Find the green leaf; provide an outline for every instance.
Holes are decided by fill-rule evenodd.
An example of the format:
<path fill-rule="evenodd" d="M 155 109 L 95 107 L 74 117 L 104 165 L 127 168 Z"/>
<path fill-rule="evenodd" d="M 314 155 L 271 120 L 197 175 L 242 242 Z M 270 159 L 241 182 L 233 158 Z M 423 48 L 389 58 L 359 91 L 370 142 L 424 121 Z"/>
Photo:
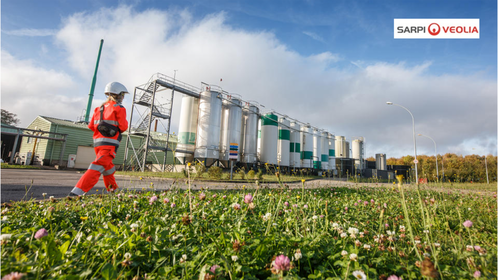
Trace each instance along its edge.
<path fill-rule="evenodd" d="M 107 263 L 102 269 L 102 277 L 107 280 L 116 279 L 117 277 L 117 273 L 114 267 L 111 263 Z"/>

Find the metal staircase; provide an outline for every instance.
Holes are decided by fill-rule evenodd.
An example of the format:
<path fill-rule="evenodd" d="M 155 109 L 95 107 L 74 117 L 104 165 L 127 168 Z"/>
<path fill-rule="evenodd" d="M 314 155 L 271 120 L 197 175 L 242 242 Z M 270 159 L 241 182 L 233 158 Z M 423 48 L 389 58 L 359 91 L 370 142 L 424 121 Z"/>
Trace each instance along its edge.
<path fill-rule="evenodd" d="M 129 135 L 126 139 L 124 166 L 123 169 L 129 171 L 166 171 L 166 161 L 168 151 L 171 151 L 169 140 L 172 109 L 175 91 L 184 94 L 190 95 L 198 98 L 200 90 L 197 88 L 162 74 L 156 73 L 151 77 L 147 83 L 136 87 L 134 93 L 128 131 Z M 160 122 L 162 131 L 158 132 L 157 127 Z"/>

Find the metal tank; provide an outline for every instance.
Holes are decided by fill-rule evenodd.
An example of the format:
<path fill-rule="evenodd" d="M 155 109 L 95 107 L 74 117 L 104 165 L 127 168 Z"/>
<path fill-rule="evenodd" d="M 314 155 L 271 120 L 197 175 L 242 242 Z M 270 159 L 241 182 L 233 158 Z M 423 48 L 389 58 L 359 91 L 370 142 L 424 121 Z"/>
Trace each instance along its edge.
<path fill-rule="evenodd" d="M 241 136 L 242 116 L 242 112 L 241 101 L 236 98 L 232 98 L 223 100 L 223 105 L 221 127 L 220 150 L 220 160 L 227 162 L 229 159 L 230 152 L 230 148 L 231 144 L 241 145 Z M 238 152 L 236 162 L 240 161 L 240 149 Z"/>
<path fill-rule="evenodd" d="M 244 128 L 244 136 L 243 155 L 242 162 L 250 164 L 254 164 L 257 162 L 258 142 L 260 139 L 258 136 L 259 112 L 259 108 L 251 104 L 247 104 L 244 108 L 245 125 Z"/>
<path fill-rule="evenodd" d="M 336 153 L 336 157 L 341 158 L 349 158 L 349 143 L 346 141 L 345 136 L 336 136 L 335 147 Z"/>
<path fill-rule="evenodd" d="M 318 129 L 314 129 L 313 132 L 313 168 L 319 170 L 321 170 L 321 134 L 319 130 Z"/>
<path fill-rule="evenodd" d="M 386 154 L 376 154 L 376 169 L 379 170 L 387 170 L 386 158 Z"/>
<path fill-rule="evenodd" d="M 322 170 L 329 170 L 329 149 L 328 132 L 322 132 L 321 135 L 321 164 Z"/>
<path fill-rule="evenodd" d="M 258 131 L 257 148 L 257 156 L 260 161 L 261 161 L 261 118 L 258 117 Z"/>
<path fill-rule="evenodd" d="M 176 148 L 177 151 L 188 151 L 192 153 L 175 152 L 175 156 L 181 163 L 190 162 L 193 160 L 194 156 L 193 154 L 195 149 L 196 133 L 197 129 L 198 107 L 199 102 L 197 98 L 191 97 L 192 96 L 183 95 L 181 105 L 180 117 L 178 135 L 178 144 Z"/>
<path fill-rule="evenodd" d="M 290 121 L 284 117 L 280 117 L 282 118 L 279 118 L 278 129 L 278 150 L 277 148 L 278 153 L 278 157 L 279 165 L 283 167 L 288 167 L 290 163 Z"/>
<path fill-rule="evenodd" d="M 364 151 L 364 146 L 363 139 L 361 138 L 357 139 L 354 139 L 352 142 L 352 158 L 355 159 L 355 165 L 356 169 L 363 169 Z"/>
<path fill-rule="evenodd" d="M 307 125 L 301 128 L 301 139 L 302 147 L 301 158 L 302 162 L 301 167 L 304 168 L 311 168 L 313 167 L 312 163 L 313 151 L 313 135 L 311 131 L 311 126 Z"/>
<path fill-rule="evenodd" d="M 290 127 L 291 127 L 290 132 L 290 161 L 289 166 L 295 168 L 300 168 L 301 166 L 301 139 L 300 134 L 301 126 L 295 122 L 291 122 Z"/>
<path fill-rule="evenodd" d="M 219 92 L 207 90 L 200 93 L 197 132 L 196 147 L 194 155 L 195 158 L 205 162 L 205 165 L 210 165 L 219 158 L 220 134 L 220 129 L 222 106 L 222 101 L 220 97 L 218 97 Z"/>
<path fill-rule="evenodd" d="M 327 137 L 329 142 L 329 170 L 336 170 L 335 150 L 335 137 L 333 134 L 329 133 Z"/>
<path fill-rule="evenodd" d="M 278 118 L 274 113 L 270 113 L 265 115 L 261 117 L 261 143 L 260 158 L 262 163 L 274 164 L 275 166 L 277 163 L 277 155 L 278 133 Z"/>

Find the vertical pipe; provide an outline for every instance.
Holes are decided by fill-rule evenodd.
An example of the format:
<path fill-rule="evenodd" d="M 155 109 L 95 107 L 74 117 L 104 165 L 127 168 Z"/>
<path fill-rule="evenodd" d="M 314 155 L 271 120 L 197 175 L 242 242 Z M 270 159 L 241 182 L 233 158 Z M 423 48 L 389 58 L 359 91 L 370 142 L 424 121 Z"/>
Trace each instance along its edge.
<path fill-rule="evenodd" d="M 95 84 L 96 84 L 97 74 L 99 64 L 101 53 L 102 48 L 104 40 L 102 39 L 101 38 L 100 45 L 97 60 L 91 87 L 90 91 L 89 96 L 85 117 L 85 122 L 88 122 L 89 120 L 89 116 L 91 109 L 93 99 Z"/>
<path fill-rule="evenodd" d="M 15 139 L 15 141 L 13 147 L 12 153 L 9 161 L 10 164 L 13 164 L 14 159 L 16 151 L 19 138 L 19 136 L 21 133 L 20 129 L 19 128 Z"/>

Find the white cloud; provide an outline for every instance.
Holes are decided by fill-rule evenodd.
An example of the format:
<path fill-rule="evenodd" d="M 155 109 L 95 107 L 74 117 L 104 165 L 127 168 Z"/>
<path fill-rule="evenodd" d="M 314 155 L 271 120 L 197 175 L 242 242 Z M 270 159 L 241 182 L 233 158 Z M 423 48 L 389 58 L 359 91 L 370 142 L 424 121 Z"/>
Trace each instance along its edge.
<path fill-rule="evenodd" d="M 77 87 L 72 77 L 65 73 L 41 68 L 36 66 L 30 61 L 18 60 L 8 53 L 2 50 L 2 83 L 1 87 L 2 95 L 2 108 L 10 112 L 17 114 L 21 122 L 20 127 L 26 127 L 39 115 L 61 118 L 68 118 L 75 119 L 79 114 L 81 106 L 84 102 L 84 97 L 74 94 Z"/>
<path fill-rule="evenodd" d="M 303 35 L 304 34 L 310 37 L 315 40 L 320 42 L 324 42 L 324 39 L 320 36 L 315 33 L 307 31 L 303 31 Z"/>
<path fill-rule="evenodd" d="M 327 52 L 309 56 L 303 56 L 282 43 L 273 33 L 265 31 L 257 32 L 238 29 L 226 24 L 226 13 L 213 14 L 200 19 L 194 19 L 188 10 L 147 10 L 140 13 L 125 5 L 114 9 L 104 9 L 91 13 L 79 13 L 66 18 L 56 36 L 57 44 L 67 52 L 67 63 L 79 75 L 78 80 L 90 81 L 93 74 L 100 38 L 105 40 L 101 59 L 95 97 L 99 98 L 105 83 L 115 80 L 124 83 L 130 91 L 136 86 L 147 82 L 151 75 L 158 72 L 171 76 L 178 69 L 176 79 L 198 86 L 203 82 L 221 85 L 225 90 L 242 95 L 244 100 L 255 100 L 264 105 L 264 110 L 272 109 L 296 119 L 347 137 L 362 136 L 366 138 L 367 157 L 376 153 L 386 153 L 388 157 L 411 154 L 413 150 L 411 119 L 407 112 L 393 106 L 389 107 L 384 102 L 389 101 L 403 105 L 411 110 L 415 117 L 417 133 L 433 136 L 442 152 L 472 153 L 469 142 L 490 149 L 490 153 L 496 153 L 496 81 L 486 80 L 478 76 L 434 75 L 429 71 L 433 62 L 422 62 L 410 66 L 402 62 L 395 64 L 380 62 L 369 64 L 363 61 L 354 62 L 359 68 L 343 70 L 334 63 L 341 59 L 341 55 Z M 41 73 L 47 75 L 42 86 L 63 92 L 74 86 L 72 78 L 63 73 L 31 67 L 26 67 L 37 76 Z M 4 74 L 2 85 L 15 92 L 22 73 L 11 73 L 13 80 L 5 79 L 6 69 L 2 63 Z M 56 113 L 72 119 L 75 114 L 66 109 L 67 103 L 59 102 L 47 102 L 58 108 Z M 70 107 L 78 113 L 86 105 L 87 89 L 79 91 L 79 97 L 71 96 L 69 101 L 79 100 L 79 108 Z M 420 153 L 433 154 L 432 144 L 417 138 Z M 176 131 L 179 119 L 179 102 L 181 98 L 176 96 L 172 127 Z M 36 97 L 36 91 L 25 89 L 26 96 Z M 130 112 L 130 103 L 129 97 L 125 104 Z M 485 144 L 473 139 L 487 139 Z M 27 108 L 16 103 L 16 109 Z M 33 114 L 46 114 L 39 111 L 33 110 Z M 62 86 L 58 80 L 66 81 Z"/>

